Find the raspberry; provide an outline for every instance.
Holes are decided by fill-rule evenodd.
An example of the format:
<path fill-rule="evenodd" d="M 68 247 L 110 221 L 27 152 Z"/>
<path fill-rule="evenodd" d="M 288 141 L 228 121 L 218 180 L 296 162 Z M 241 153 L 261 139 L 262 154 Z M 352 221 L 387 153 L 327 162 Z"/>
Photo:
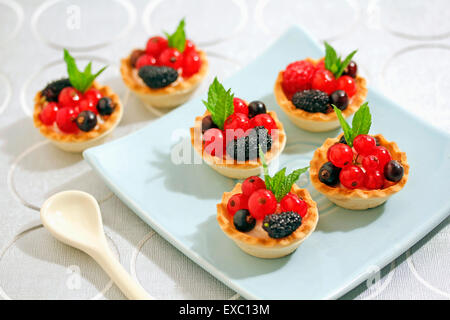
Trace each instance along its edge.
<path fill-rule="evenodd" d="M 302 60 L 289 64 L 283 74 L 282 86 L 285 93 L 288 97 L 290 99 L 292 95 L 298 91 L 307 90 L 311 88 L 311 82 L 314 75 L 316 69 L 312 63 L 306 60 Z"/>

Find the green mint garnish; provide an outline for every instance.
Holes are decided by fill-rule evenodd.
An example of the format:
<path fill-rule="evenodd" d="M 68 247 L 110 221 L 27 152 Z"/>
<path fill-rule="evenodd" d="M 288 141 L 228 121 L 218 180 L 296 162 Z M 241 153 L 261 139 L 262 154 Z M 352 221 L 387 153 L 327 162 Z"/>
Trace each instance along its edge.
<path fill-rule="evenodd" d="M 73 87 L 79 91 L 83 93 L 89 89 L 95 79 L 99 75 L 107 68 L 106 66 L 101 69 L 96 73 L 92 74 L 91 70 L 92 66 L 92 62 L 88 63 L 83 72 L 80 71 L 77 66 L 75 60 L 69 53 L 65 48 L 64 50 L 64 59 L 67 66 L 67 70 L 70 82 Z"/>
<path fill-rule="evenodd" d="M 351 147 L 353 146 L 353 141 L 355 137 L 361 134 L 368 134 L 371 126 L 371 116 L 368 104 L 368 102 L 363 103 L 355 114 L 352 121 L 352 127 L 348 124 L 344 118 L 340 109 L 333 105 L 334 111 L 335 111 L 340 123 L 343 130 L 345 139 L 348 145 Z"/>
<path fill-rule="evenodd" d="M 177 27 L 177 28 L 173 34 L 170 34 L 166 32 L 164 32 L 168 40 L 168 45 L 170 48 L 174 48 L 181 52 L 181 53 L 185 50 L 186 38 L 185 30 L 184 29 L 185 25 L 185 21 L 183 18 L 179 23 Z"/>
<path fill-rule="evenodd" d="M 225 90 L 222 84 L 218 81 L 216 77 L 210 86 L 208 92 L 208 100 L 203 102 L 207 109 L 211 114 L 212 119 L 215 124 L 222 130 L 225 120 L 234 112 L 234 108 L 233 101 L 234 95 L 231 91 L 231 89 Z"/>
<path fill-rule="evenodd" d="M 355 54 L 356 54 L 357 50 L 351 52 L 342 62 L 341 58 L 337 54 L 334 48 L 326 42 L 324 42 L 326 50 L 325 59 L 325 68 L 334 74 L 334 75 L 336 79 L 340 77 L 345 70 L 345 69 L 348 65 Z"/>
<path fill-rule="evenodd" d="M 272 177 L 269 175 L 267 163 L 266 164 L 264 153 L 260 147 L 259 151 L 260 157 L 263 167 L 265 179 L 266 188 L 271 191 L 275 196 L 278 202 L 288 193 L 289 193 L 294 183 L 297 181 L 301 174 L 302 174 L 308 170 L 309 166 L 304 168 L 298 169 L 286 176 L 286 168 L 284 168 L 279 171 Z"/>

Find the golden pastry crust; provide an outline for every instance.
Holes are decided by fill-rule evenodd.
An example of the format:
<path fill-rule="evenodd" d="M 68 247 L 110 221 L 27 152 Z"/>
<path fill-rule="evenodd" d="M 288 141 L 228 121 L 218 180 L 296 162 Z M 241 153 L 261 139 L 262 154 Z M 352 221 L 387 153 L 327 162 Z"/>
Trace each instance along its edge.
<path fill-rule="evenodd" d="M 321 182 L 318 177 L 318 173 L 322 165 L 328 161 L 327 156 L 327 152 L 330 147 L 339 141 L 340 137 L 334 138 L 328 138 L 321 147 L 316 150 L 310 163 L 310 178 L 311 182 L 318 191 L 323 194 L 334 199 L 342 200 L 361 199 L 366 199 L 368 200 L 377 198 L 382 199 L 386 199 L 390 196 L 400 191 L 405 185 L 408 179 L 409 169 L 406 153 L 402 152 L 396 143 L 387 141 L 381 133 L 373 136 L 378 140 L 380 145 L 388 149 L 392 157 L 392 159 L 397 161 L 404 167 L 404 175 L 400 181 L 389 186 L 387 188 L 374 190 L 354 189 L 349 189 L 341 187 L 331 187 Z"/>
<path fill-rule="evenodd" d="M 307 203 L 308 207 L 307 213 L 302 219 L 302 223 L 299 228 L 290 235 L 286 237 L 278 239 L 270 238 L 258 238 L 237 230 L 234 226 L 232 216 L 229 215 L 227 209 L 227 204 L 232 195 L 242 192 L 241 185 L 239 182 L 230 192 L 225 192 L 223 195 L 222 200 L 217 206 L 217 220 L 221 228 L 226 235 L 234 240 L 245 243 L 249 245 L 254 245 L 260 247 L 270 248 L 279 247 L 286 247 L 296 242 L 301 242 L 313 232 L 317 225 L 319 217 L 317 205 L 306 189 L 300 189 L 295 183 L 290 190 Z"/>
<path fill-rule="evenodd" d="M 207 111 L 201 116 L 196 117 L 194 127 L 190 127 L 191 143 L 198 154 L 209 164 L 214 166 L 230 168 L 249 169 L 254 169 L 262 166 L 262 163 L 260 159 L 248 160 L 244 162 L 237 162 L 233 159 L 226 159 L 214 156 L 202 151 L 204 151 L 202 140 L 202 119 L 206 116 L 211 114 Z M 279 120 L 275 112 L 273 111 L 266 112 L 274 119 L 278 129 L 278 137 L 275 139 L 271 149 L 265 155 L 266 162 L 269 163 L 282 152 L 286 143 L 286 135 L 283 124 Z"/>
<path fill-rule="evenodd" d="M 40 133 L 47 138 L 56 142 L 73 143 L 85 142 L 86 141 L 97 138 L 112 129 L 120 121 L 123 110 L 123 107 L 117 94 L 115 94 L 109 86 L 102 86 L 94 81 L 92 88 L 99 90 L 103 97 L 109 97 L 115 106 L 115 108 L 112 114 L 108 116 L 102 116 L 103 123 L 98 123 L 96 128 L 88 132 L 79 131 L 76 133 L 65 133 L 55 130 L 54 126 L 48 126 L 41 122 L 39 115 L 41 111 L 48 103 L 45 98 L 42 96 L 40 91 L 36 94 L 34 100 L 35 104 L 34 105 L 33 120 L 35 127 L 39 129 Z"/>
<path fill-rule="evenodd" d="M 301 118 L 312 121 L 323 122 L 335 121 L 338 120 L 335 112 L 324 113 L 320 112 L 311 113 L 301 109 L 297 109 L 285 94 L 282 87 L 283 73 L 285 71 L 280 71 L 275 82 L 274 90 L 274 94 L 278 103 L 282 110 L 291 116 Z M 357 87 L 357 91 L 354 96 L 350 100 L 350 102 L 346 109 L 342 113 L 345 119 L 356 112 L 364 101 L 367 95 L 367 86 L 366 81 L 363 77 L 357 76 L 355 80 Z M 320 61 L 308 58 L 307 60 L 311 61 L 315 66 Z"/>
<path fill-rule="evenodd" d="M 157 89 L 153 89 L 140 82 L 136 81 L 134 73 L 135 73 L 135 68 L 133 68 L 130 62 L 131 53 L 128 57 L 121 60 L 121 65 L 120 70 L 123 80 L 128 88 L 137 93 L 144 95 L 168 95 L 182 91 L 189 91 L 191 88 L 196 86 L 203 80 L 207 73 L 209 68 L 208 65 L 208 61 L 204 52 L 200 50 L 198 50 L 199 55 L 202 62 L 200 69 L 197 73 L 188 78 L 180 80 L 179 79 L 170 85 L 166 87 Z"/>

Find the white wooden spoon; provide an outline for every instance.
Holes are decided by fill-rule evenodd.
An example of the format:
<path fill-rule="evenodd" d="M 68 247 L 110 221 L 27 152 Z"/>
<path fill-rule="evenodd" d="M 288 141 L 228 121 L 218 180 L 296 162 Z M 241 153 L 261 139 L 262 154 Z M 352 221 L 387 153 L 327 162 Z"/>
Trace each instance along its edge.
<path fill-rule="evenodd" d="M 42 207 L 40 212 L 41 220 L 46 229 L 57 239 L 62 242 L 83 251 L 92 257 L 104 270 L 124 294 L 127 298 L 135 300 L 147 300 L 152 298 L 126 271 L 112 253 L 107 243 L 104 233 L 100 209 L 98 203 L 94 197 L 87 193 L 79 191 L 65 191 L 56 194 L 47 199 Z"/>

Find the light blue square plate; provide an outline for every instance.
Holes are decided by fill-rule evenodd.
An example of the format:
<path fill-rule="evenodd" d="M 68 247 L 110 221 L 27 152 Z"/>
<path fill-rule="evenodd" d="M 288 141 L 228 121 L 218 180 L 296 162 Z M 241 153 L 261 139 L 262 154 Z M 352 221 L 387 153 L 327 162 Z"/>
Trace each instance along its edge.
<path fill-rule="evenodd" d="M 322 299 L 339 297 L 366 279 L 375 266 L 381 268 L 401 254 L 435 227 L 448 215 L 450 207 L 448 183 L 450 168 L 450 136 L 424 123 L 373 90 L 369 90 L 368 99 L 370 103 L 373 119 L 372 133 L 382 132 L 389 140 L 395 140 L 408 157 L 411 168 L 409 180 L 404 189 L 379 208 L 358 212 L 341 209 L 330 203 L 312 187 L 306 173 L 298 183 L 308 188 L 319 206 L 320 220 L 316 231 L 290 256 L 274 260 L 257 259 L 244 253 L 223 234 L 216 221 L 216 205 L 220 200 L 223 192 L 231 190 L 236 181 L 223 177 L 204 164 L 174 164 L 171 159 L 172 147 L 180 144 L 180 136 L 187 133 L 196 116 L 205 112 L 200 99 L 193 100 L 135 133 L 101 146 L 85 151 L 84 156 L 121 200 L 156 231 L 191 259 L 246 298 L 279 299 Z M 289 63 L 300 58 L 324 56 L 321 46 L 300 28 L 291 28 L 264 54 L 224 83 L 227 88 L 231 87 L 236 95 L 249 101 L 259 99 L 265 102 L 269 109 L 274 109 L 285 126 L 288 138 L 286 148 L 280 158 L 280 165 L 292 169 L 308 165 L 314 151 L 327 137 L 338 135 L 338 130 L 322 134 L 305 132 L 292 125 L 277 105 L 272 92 L 277 73 Z M 193 153 L 188 139 L 181 140 L 188 144 L 187 150 Z"/>

